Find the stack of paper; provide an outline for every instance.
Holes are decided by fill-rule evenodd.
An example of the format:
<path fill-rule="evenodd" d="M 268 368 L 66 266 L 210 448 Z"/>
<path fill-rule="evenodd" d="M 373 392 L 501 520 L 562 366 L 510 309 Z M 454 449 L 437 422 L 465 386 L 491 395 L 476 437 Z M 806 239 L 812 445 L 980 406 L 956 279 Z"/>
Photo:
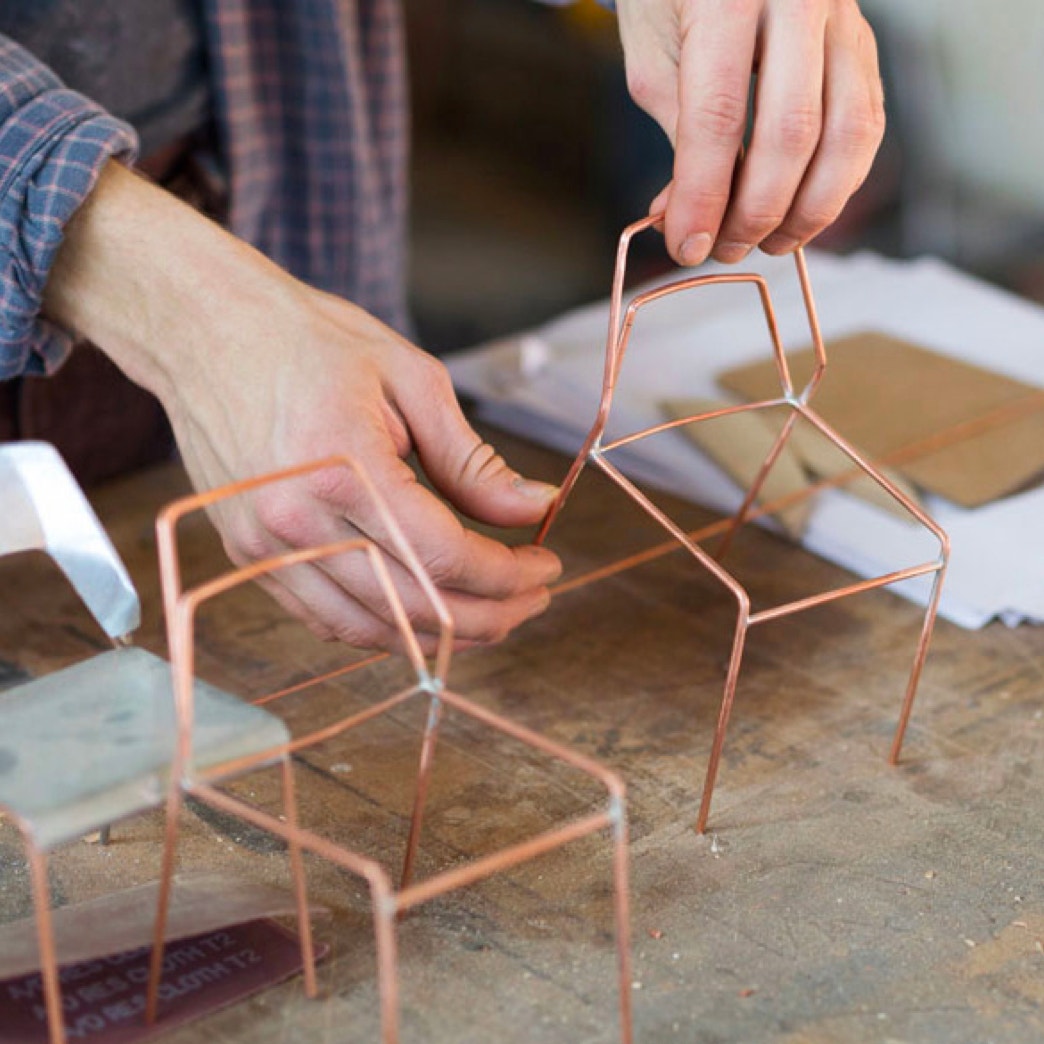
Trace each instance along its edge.
<path fill-rule="evenodd" d="M 892 262 L 868 254 L 842 259 L 812 253 L 809 262 L 824 336 L 829 339 L 868 330 L 880 331 L 1040 387 L 1044 386 L 1044 310 L 934 261 Z M 516 338 L 455 355 L 448 360 L 458 390 L 477 399 L 481 418 L 567 453 L 576 453 L 595 414 L 601 389 L 608 307 L 606 301 L 579 310 Z M 664 420 L 663 403 L 682 397 L 722 397 L 716 375 L 771 353 L 762 311 L 751 285 L 705 287 L 666 297 L 640 311 L 622 371 L 606 437 L 615 438 Z M 1044 620 L 1044 489 L 1038 488 L 969 510 L 938 497 L 924 496 L 925 506 L 952 537 L 953 555 L 941 606 L 942 615 L 963 626 L 977 629 L 996 616 L 1010 624 Z M 837 489 L 818 494 L 803 541 L 808 548 L 862 576 L 877 575 L 934 557 L 935 543 L 919 526 Z M 743 492 L 678 430 L 626 446 L 612 455 L 615 464 L 636 478 L 726 513 L 737 508 Z M 809 346 L 810 335 L 792 260 L 757 256 L 747 266 L 768 278 L 784 344 L 792 352 Z M 919 601 L 926 597 L 927 584 L 915 580 L 893 589 Z"/>

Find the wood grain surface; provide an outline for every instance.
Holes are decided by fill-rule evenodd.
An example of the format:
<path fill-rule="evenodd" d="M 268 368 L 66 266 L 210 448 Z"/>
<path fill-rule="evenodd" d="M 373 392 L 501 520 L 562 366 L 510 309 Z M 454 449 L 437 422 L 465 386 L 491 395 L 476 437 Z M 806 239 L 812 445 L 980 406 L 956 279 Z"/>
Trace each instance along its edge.
<path fill-rule="evenodd" d="M 766 625 L 752 633 L 707 837 L 692 830 L 724 674 L 733 608 L 696 567 L 678 553 L 555 598 L 550 609 L 499 646 L 458 655 L 450 677 L 455 689 L 618 769 L 628 782 L 632 836 L 636 1031 L 639 1042 L 1025 1042 L 1044 1039 L 1044 898 L 1044 630 L 993 626 L 975 634 L 939 623 L 899 768 L 885 759 L 918 631 L 921 611 L 886 592 L 874 592 Z M 417 910 L 400 927 L 405 1042 L 609 1042 L 615 1040 L 608 845 L 593 838 Z M 441 743 L 420 867 L 421 873 L 502 846 L 591 806 L 598 792 L 576 776 L 450 716 Z M 316 930 L 333 952 L 322 968 L 323 999 L 309 1003 L 298 980 L 163 1038 L 170 1041 L 328 1044 L 379 1039 L 367 892 L 359 882 L 316 860 L 309 864 L 312 897 L 334 911 Z M 297 773 L 307 823 L 396 867 L 401 857 L 422 708 L 417 706 L 299 757 Z M 358 655 L 314 640 L 257 591 L 218 605 L 201 624 L 199 674 L 249 698 Z M 101 650 L 105 640 L 46 559 L 27 555 L 0 563 L 0 685 L 9 686 Z M 92 497 L 143 595 L 142 645 L 164 654 L 152 521 L 158 506 L 187 487 L 174 465 L 104 486 Z M 663 536 L 599 476 L 586 475 L 551 537 L 571 576 L 658 542 Z M 60 903 L 147 881 L 157 874 L 161 820 L 155 814 L 116 826 L 111 846 L 73 843 L 53 858 L 52 885 Z M 199 808 L 185 814 L 182 869 L 216 870 L 287 885 L 286 857 L 279 844 L 239 823 Z M 770 535 L 755 531 L 738 541 L 729 561 L 765 605 L 842 584 L 845 573 Z M 295 732 L 322 721 L 333 707 L 364 706 L 404 678 L 403 665 L 390 661 L 277 705 Z M 28 882 L 14 827 L 0 825 L 0 922 L 29 912 Z M 537 477 L 561 478 L 563 459 L 491 432 L 512 463 Z M 220 569 L 220 547 L 203 520 L 187 528 L 189 573 Z M 237 785 L 262 804 L 278 802 L 278 780 L 259 774 Z M 710 518 L 699 509 L 663 498 L 675 518 L 692 527 Z"/>

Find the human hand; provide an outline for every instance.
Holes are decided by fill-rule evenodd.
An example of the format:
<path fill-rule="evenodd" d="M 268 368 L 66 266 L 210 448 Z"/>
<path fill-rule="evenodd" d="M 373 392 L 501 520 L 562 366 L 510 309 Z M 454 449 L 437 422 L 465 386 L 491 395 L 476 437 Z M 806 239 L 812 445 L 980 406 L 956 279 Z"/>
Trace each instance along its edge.
<path fill-rule="evenodd" d="M 434 487 L 467 516 L 506 527 L 536 523 L 546 510 L 554 488 L 520 479 L 465 422 L 444 366 L 350 303 L 295 284 L 287 302 L 272 302 L 256 320 L 241 315 L 223 343 L 222 373 L 202 373 L 203 382 L 180 391 L 167 405 L 188 471 L 199 488 L 211 488 L 243 475 L 343 453 L 363 463 L 441 593 L 454 620 L 457 638 L 467 643 L 495 641 L 548 605 L 547 584 L 560 573 L 556 556 L 532 546 L 511 548 L 465 527 L 439 498 L 422 486 L 404 459 L 413 451 Z M 390 540 L 364 490 L 351 473 L 340 468 L 223 503 L 215 519 L 233 561 L 254 560 L 289 549 L 332 542 L 360 531 L 392 554 Z M 263 583 L 282 605 L 309 622 L 316 633 L 358 645 L 394 646 L 397 636 L 389 611 L 365 560 L 354 556 L 274 574 Z M 435 612 L 402 564 L 390 557 L 391 574 L 424 647 L 433 649 L 439 623 Z"/>
<path fill-rule="evenodd" d="M 867 174 L 884 132 L 883 96 L 873 35 L 854 0 L 617 0 L 630 91 L 637 103 L 659 123 L 675 147 L 673 180 L 651 205 L 650 213 L 665 212 L 664 233 L 670 254 L 681 264 L 697 265 L 711 254 L 721 262 L 738 262 L 757 244 L 768 254 L 783 254 L 803 245 L 834 221 Z M 746 129 L 752 72 L 757 74 L 750 143 L 737 172 L 737 162 Z"/>
<path fill-rule="evenodd" d="M 170 416 L 187 469 L 199 489 L 315 459 L 346 454 L 363 464 L 446 601 L 462 644 L 495 641 L 548 604 L 547 586 L 561 571 L 556 556 L 542 548 L 506 546 L 465 527 L 440 498 L 423 487 L 404 459 L 413 451 L 436 490 L 469 517 L 497 525 L 514 526 L 538 523 L 554 494 L 554 487 L 523 480 L 470 428 L 460 411 L 444 366 L 350 303 L 306 287 L 246 246 L 139 179 L 111 163 L 97 189 L 70 227 L 45 298 L 50 314 L 89 335 L 132 377 L 158 394 Z M 240 564 L 294 548 L 329 543 L 361 532 L 385 548 L 392 574 L 423 647 L 434 649 L 438 616 L 402 564 L 395 561 L 390 542 L 361 484 L 344 468 L 269 487 L 220 504 L 213 515 L 231 559 Z M 346 556 L 272 574 L 264 583 L 272 595 L 320 635 L 364 646 L 397 647 L 398 637 L 389 608 L 363 558 Z M 140 237 L 109 244 L 114 230 L 141 229 Z"/>

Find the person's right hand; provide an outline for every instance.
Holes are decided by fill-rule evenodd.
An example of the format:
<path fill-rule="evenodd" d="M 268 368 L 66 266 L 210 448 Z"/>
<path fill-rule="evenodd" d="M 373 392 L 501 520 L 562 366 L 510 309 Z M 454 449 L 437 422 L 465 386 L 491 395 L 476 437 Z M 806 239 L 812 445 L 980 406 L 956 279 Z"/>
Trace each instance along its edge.
<path fill-rule="evenodd" d="M 503 527 L 536 524 L 545 512 L 555 488 L 518 477 L 464 420 L 444 367 L 356 306 L 299 283 L 243 244 L 113 163 L 71 225 L 47 289 L 48 314 L 88 335 L 133 378 L 158 394 L 170 416 L 186 466 L 197 487 L 206 488 L 315 459 L 346 453 L 365 467 L 448 604 L 461 643 L 494 642 L 548 605 L 548 584 L 560 574 L 559 561 L 550 551 L 530 546 L 509 548 L 464 526 L 440 498 L 420 484 L 405 458 L 413 452 L 435 489 L 466 516 Z M 387 550 L 394 579 L 425 648 L 432 649 L 438 623 L 432 607 L 395 557 L 372 504 L 348 469 L 333 469 L 225 502 L 214 515 L 230 557 L 239 564 L 282 551 L 365 534 Z M 272 594 L 320 635 L 364 646 L 393 647 L 399 645 L 389 610 L 362 556 L 347 556 L 277 573 L 265 583 Z"/>
<path fill-rule="evenodd" d="M 884 103 L 874 35 L 853 0 L 617 0 L 629 87 L 636 102 L 658 122 L 676 149 L 672 182 L 650 205 L 650 214 L 663 213 L 667 248 L 680 265 L 697 265 L 710 255 L 727 264 L 740 261 L 757 245 L 770 254 L 785 254 L 803 245 L 832 223 L 868 173 L 884 132 Z M 750 109 L 753 122 L 746 159 L 736 168 Z M 757 73 L 757 86 L 751 97 L 751 76 Z"/>

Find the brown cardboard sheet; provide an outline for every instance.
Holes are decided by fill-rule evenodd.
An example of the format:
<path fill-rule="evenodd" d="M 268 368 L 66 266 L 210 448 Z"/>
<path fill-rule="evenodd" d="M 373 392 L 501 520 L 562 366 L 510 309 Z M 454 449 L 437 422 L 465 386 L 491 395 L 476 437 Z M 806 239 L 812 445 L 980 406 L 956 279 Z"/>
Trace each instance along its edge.
<path fill-rule="evenodd" d="M 843 436 L 876 461 L 900 457 L 893 467 L 917 486 L 966 507 L 976 507 L 1034 485 L 1044 474 L 1044 390 L 878 332 L 868 331 L 827 343 L 829 365 L 812 403 L 816 411 Z M 779 383 L 774 361 L 768 359 L 723 373 L 718 383 L 747 401 L 778 397 Z M 813 356 L 809 350 L 788 356 L 795 387 L 800 388 L 812 370 Z M 931 440 L 935 447 L 919 452 L 901 453 Z"/>
<path fill-rule="evenodd" d="M 772 419 L 761 414 L 748 412 L 703 421 L 685 426 L 682 430 L 744 490 L 750 487 L 775 441 L 779 426 L 772 423 Z M 767 476 L 761 491 L 759 503 L 767 503 L 789 496 L 809 485 L 808 477 L 800 462 L 792 452 L 785 450 Z M 801 539 L 812 506 L 810 500 L 803 500 L 774 514 L 791 538 Z M 672 420 L 714 410 L 728 404 L 708 399 L 668 400 L 662 405 Z"/>
<path fill-rule="evenodd" d="M 768 504 L 781 500 L 818 482 L 844 475 L 843 488 L 850 493 L 907 519 L 908 513 L 894 497 L 855 466 L 852 460 L 809 423 L 801 419 L 794 427 L 786 445 L 765 479 L 757 503 Z M 790 408 L 752 411 L 692 423 L 680 429 L 745 491 L 751 486 L 774 443 Z M 809 497 L 773 513 L 787 533 L 794 539 L 801 539 L 814 501 Z M 698 398 L 663 402 L 665 411 L 673 420 L 708 412 L 729 404 L 721 401 Z M 918 500 L 916 490 L 893 470 L 881 469 L 913 502 Z"/>

